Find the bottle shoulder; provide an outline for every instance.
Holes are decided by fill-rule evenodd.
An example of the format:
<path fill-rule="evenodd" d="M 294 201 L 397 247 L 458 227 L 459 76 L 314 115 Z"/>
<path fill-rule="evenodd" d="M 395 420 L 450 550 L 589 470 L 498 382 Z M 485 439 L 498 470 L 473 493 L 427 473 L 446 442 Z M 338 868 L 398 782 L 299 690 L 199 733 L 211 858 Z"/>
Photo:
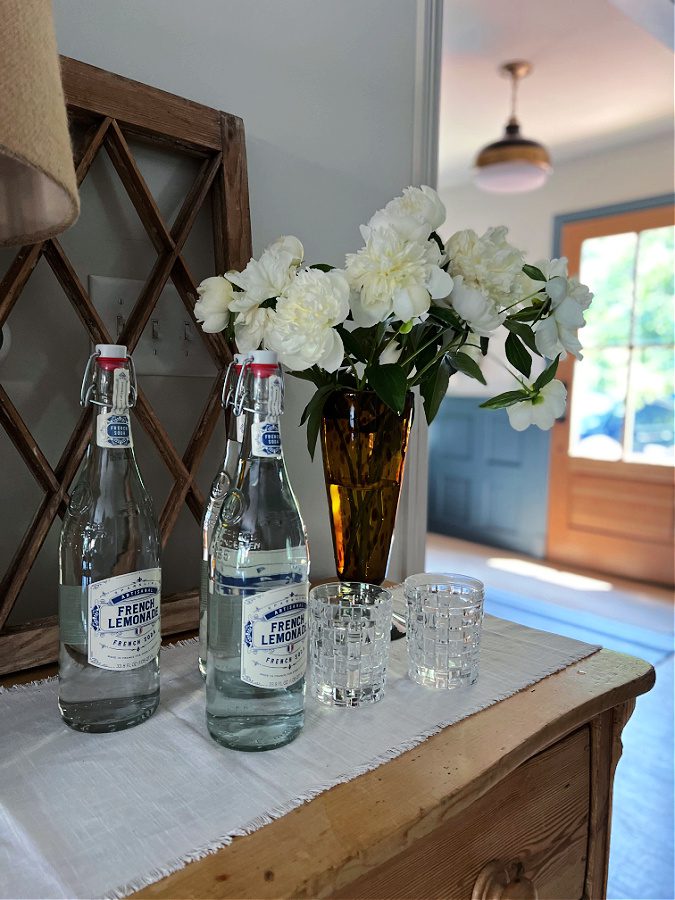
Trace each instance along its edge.
<path fill-rule="evenodd" d="M 105 536 L 134 535 L 137 544 L 146 542 L 159 543 L 158 527 L 151 498 L 140 479 L 120 479 L 112 478 L 96 479 L 85 465 L 78 481 L 72 490 L 62 528 L 62 538 L 75 539 L 88 543 Z"/>

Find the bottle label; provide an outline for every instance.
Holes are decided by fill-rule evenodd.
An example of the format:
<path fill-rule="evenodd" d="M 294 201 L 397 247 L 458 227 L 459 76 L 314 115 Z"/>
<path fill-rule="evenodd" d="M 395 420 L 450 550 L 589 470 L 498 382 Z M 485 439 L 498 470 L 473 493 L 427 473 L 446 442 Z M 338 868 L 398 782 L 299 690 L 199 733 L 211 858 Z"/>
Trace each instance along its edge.
<path fill-rule="evenodd" d="M 308 584 L 287 585 L 242 598 L 241 681 L 260 688 L 277 689 L 289 687 L 304 676 L 306 664 L 307 625 L 306 620 Z"/>
<path fill-rule="evenodd" d="M 253 455 L 258 457 L 277 458 L 281 457 L 281 438 L 277 419 L 271 421 L 253 422 L 251 428 L 251 451 Z"/>
<path fill-rule="evenodd" d="M 113 577 L 90 584 L 88 588 L 88 662 L 96 667 L 109 670 L 127 670 L 141 667 L 152 661 L 158 654 L 161 642 L 160 616 L 161 568 L 151 568 Z"/>
<path fill-rule="evenodd" d="M 130 387 L 129 372 L 123 368 L 116 368 L 113 375 L 113 399 L 111 412 L 99 414 L 96 419 L 96 439 L 98 447 L 109 448 L 128 448 L 133 447 L 133 440 L 131 431 L 129 409 L 129 395 Z"/>
<path fill-rule="evenodd" d="M 235 417 L 236 431 L 236 436 L 238 444 L 242 444 L 244 440 L 246 419 L 246 416 L 243 414 Z"/>

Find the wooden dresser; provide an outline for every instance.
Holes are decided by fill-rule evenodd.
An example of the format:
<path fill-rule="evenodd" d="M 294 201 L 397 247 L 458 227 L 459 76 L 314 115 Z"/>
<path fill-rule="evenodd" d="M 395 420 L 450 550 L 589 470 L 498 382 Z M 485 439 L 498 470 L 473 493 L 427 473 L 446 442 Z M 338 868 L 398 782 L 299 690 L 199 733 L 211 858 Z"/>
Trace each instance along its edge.
<path fill-rule="evenodd" d="M 602 650 L 521 692 L 450 727 L 405 754 L 352 781 L 333 788 L 280 819 L 139 892 L 133 896 L 172 898 L 265 898 L 294 897 L 391 898 L 446 898 L 450 900 L 602 899 L 606 893 L 613 774 L 621 753 L 621 732 L 634 707 L 636 696 L 649 690 L 655 680 L 652 666 L 638 659 Z"/>

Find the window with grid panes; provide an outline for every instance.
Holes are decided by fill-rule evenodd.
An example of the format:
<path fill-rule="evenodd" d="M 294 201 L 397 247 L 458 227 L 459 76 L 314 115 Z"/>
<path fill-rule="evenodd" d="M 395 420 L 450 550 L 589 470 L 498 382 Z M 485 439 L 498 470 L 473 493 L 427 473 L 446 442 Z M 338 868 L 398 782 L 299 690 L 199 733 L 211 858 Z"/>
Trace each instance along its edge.
<path fill-rule="evenodd" d="M 588 458 L 667 465 L 674 464 L 674 309 L 675 227 L 668 226 L 586 239 L 582 244 L 579 277 L 596 295 L 586 315 L 587 324 L 581 335 L 584 348 L 584 363 L 576 368 L 570 432 L 570 455 Z"/>

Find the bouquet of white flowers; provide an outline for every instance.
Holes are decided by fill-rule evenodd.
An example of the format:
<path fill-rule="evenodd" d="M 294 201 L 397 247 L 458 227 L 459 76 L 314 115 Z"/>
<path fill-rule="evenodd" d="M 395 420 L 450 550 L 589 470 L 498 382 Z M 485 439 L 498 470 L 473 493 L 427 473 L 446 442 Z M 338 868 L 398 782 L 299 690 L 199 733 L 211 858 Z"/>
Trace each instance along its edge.
<path fill-rule="evenodd" d="M 481 366 L 492 336 L 502 327 L 508 331 L 505 343 L 506 364 L 514 376 L 514 389 L 487 400 L 482 406 L 489 409 L 506 408 L 512 426 L 520 431 L 532 424 L 548 430 L 565 409 L 566 388 L 554 378 L 559 360 L 568 351 L 581 359 L 581 347 L 577 334 L 593 296 L 586 287 L 567 275 L 567 260 L 545 260 L 529 266 L 520 251 L 506 241 L 506 227 L 489 228 L 481 237 L 471 230 L 457 232 L 444 244 L 437 233 L 445 219 L 445 209 L 434 189 L 410 187 L 376 213 L 361 230 L 365 246 L 347 256 L 342 270 L 325 264 L 305 265 L 303 244 L 292 235 L 279 238 L 241 272 L 231 271 L 201 282 L 195 312 L 205 332 L 227 331 L 242 353 L 263 347 L 277 352 L 282 363 L 297 377 L 313 382 L 317 390 L 302 416 L 308 425 L 308 446 L 313 456 L 325 403 L 334 391 L 371 391 L 401 416 L 409 389 L 419 386 L 428 423 L 432 421 L 447 390 L 449 377 L 457 370 L 485 384 Z M 548 358 L 552 362 L 531 383 L 532 354 Z"/>

